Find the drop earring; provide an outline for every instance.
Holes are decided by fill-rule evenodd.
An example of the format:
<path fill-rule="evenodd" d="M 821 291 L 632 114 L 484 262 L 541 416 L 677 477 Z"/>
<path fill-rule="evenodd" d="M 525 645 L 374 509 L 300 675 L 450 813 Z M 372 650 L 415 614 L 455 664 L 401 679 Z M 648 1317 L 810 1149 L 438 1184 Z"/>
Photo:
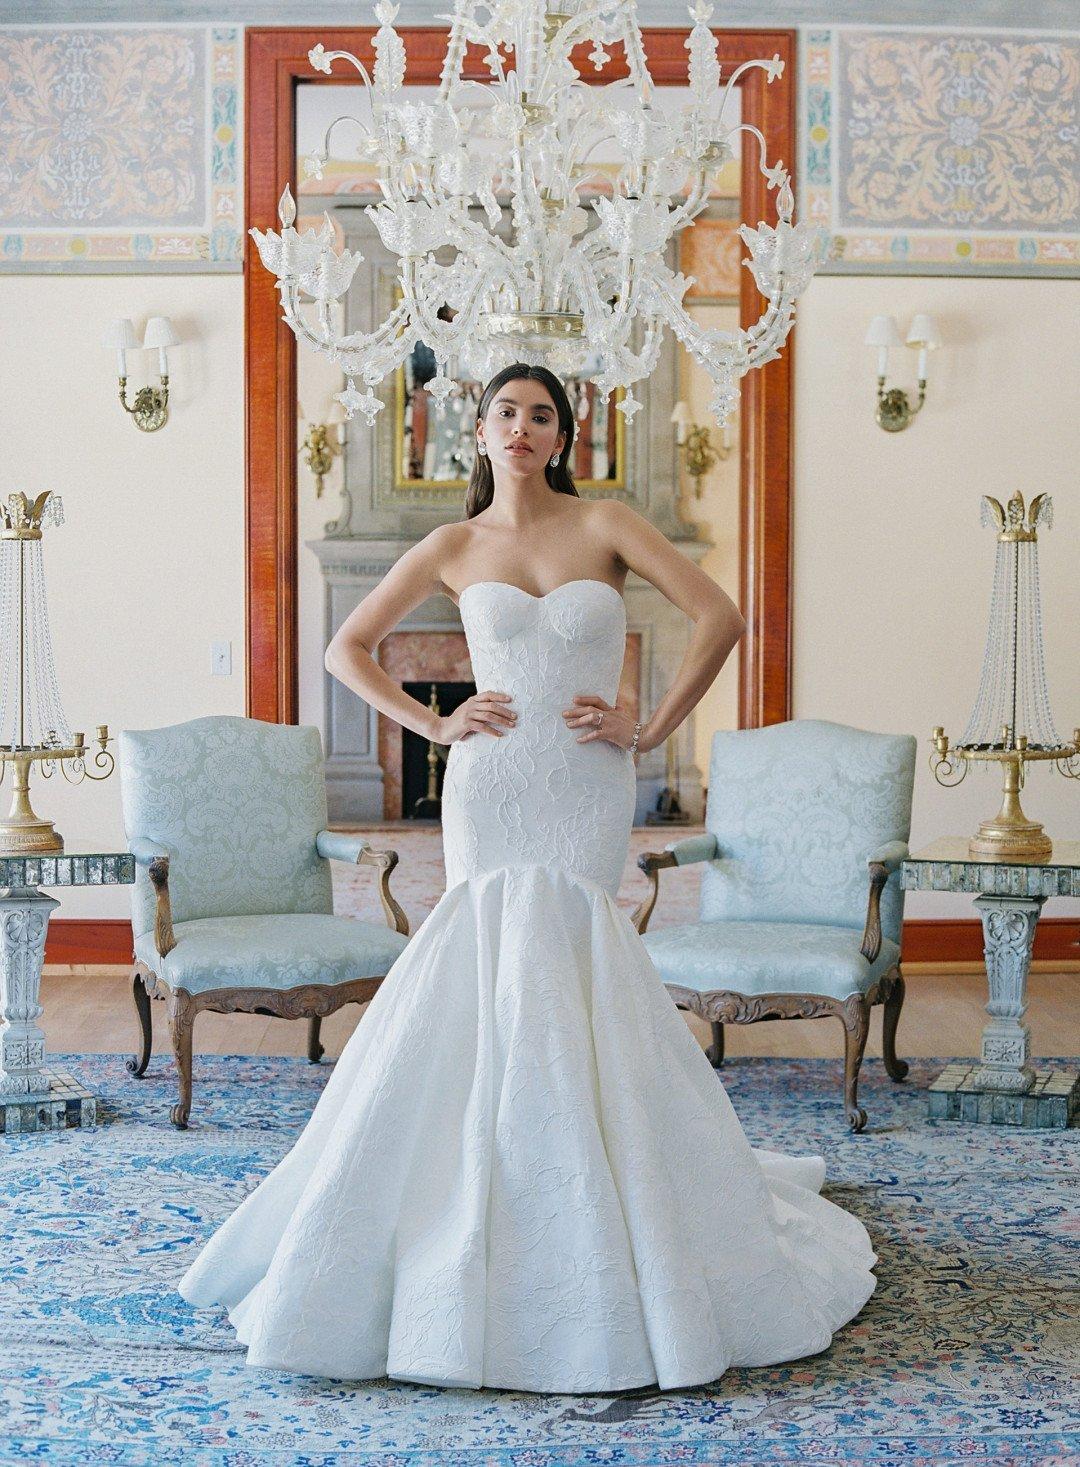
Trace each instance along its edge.
<path fill-rule="evenodd" d="M 550 460 L 550 466 L 553 468 L 557 467 L 560 461 L 560 456 L 557 452 Z"/>
<path fill-rule="evenodd" d="M 487 456 L 488 451 L 486 445 L 482 440 L 477 440 L 477 453 L 481 456 Z"/>

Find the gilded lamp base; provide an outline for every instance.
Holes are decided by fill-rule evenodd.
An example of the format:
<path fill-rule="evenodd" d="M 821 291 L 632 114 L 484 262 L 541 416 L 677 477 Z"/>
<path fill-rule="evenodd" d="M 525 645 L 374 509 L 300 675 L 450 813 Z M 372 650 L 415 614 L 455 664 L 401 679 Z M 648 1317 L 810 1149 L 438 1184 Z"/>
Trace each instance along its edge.
<path fill-rule="evenodd" d="M 1023 819 L 1005 822 L 998 816 L 980 823 L 978 833 L 969 839 L 969 850 L 972 854 L 995 857 L 1000 859 L 1039 860 L 1047 859 L 1052 855 L 1053 843 L 1041 823 Z"/>
<path fill-rule="evenodd" d="M 64 852 L 64 841 L 51 821 L 36 819 L 29 823 L 9 820 L 0 821 L 0 855 L 57 854 Z"/>

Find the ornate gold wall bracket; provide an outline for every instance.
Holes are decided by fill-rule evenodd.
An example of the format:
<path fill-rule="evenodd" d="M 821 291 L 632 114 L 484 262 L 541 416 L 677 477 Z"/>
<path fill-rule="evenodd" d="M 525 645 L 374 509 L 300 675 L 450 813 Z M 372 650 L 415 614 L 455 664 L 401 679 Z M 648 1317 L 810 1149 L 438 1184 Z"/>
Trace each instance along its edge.
<path fill-rule="evenodd" d="M 168 419 L 169 379 L 166 375 L 161 377 L 161 388 L 146 385 L 138 390 L 133 404 L 128 403 L 126 395 L 127 377 L 119 378 L 119 399 L 123 408 L 133 419 L 137 427 L 144 432 L 153 432 L 161 428 Z"/>
<path fill-rule="evenodd" d="M 883 429 L 890 432 L 897 432 L 906 429 L 923 406 L 926 395 L 926 379 L 918 381 L 918 397 L 913 405 L 909 399 L 906 392 L 900 388 L 884 389 L 885 377 L 878 377 L 876 421 Z"/>

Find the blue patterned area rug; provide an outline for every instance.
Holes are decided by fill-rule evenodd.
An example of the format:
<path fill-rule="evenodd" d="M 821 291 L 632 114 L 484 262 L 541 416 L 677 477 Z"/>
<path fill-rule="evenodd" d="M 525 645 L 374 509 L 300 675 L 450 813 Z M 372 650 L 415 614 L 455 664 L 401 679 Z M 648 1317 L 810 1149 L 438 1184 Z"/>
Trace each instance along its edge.
<path fill-rule="evenodd" d="M 925 1086 L 943 1061 L 917 1061 L 907 1084 L 893 1087 L 876 1061 L 866 1062 L 862 1091 L 872 1130 L 853 1138 L 842 1129 L 837 1062 L 745 1058 L 725 1065 L 723 1080 L 754 1143 L 827 1155 L 830 1196 L 864 1220 L 880 1255 L 878 1291 L 823 1355 L 769 1369 L 731 1370 L 711 1388 L 584 1397 L 434 1389 L 390 1381 L 345 1383 L 248 1368 L 224 1314 L 192 1311 L 173 1288 L 202 1241 L 289 1148 L 313 1106 L 328 1069 L 282 1058 L 197 1057 L 192 1129 L 180 1134 L 167 1121 L 174 1090 L 171 1062 L 155 1056 L 145 1081 L 130 1079 L 119 1056 L 56 1056 L 104 1099 L 104 1122 L 95 1130 L 0 1138 L 2 1257 L 0 1272 L 0 1461 L 171 1467 L 255 1467 L 259 1464 L 361 1464 L 365 1467 L 665 1467 L 669 1464 L 872 1464 L 918 1467 L 987 1463 L 1046 1467 L 1080 1461 L 1077 1286 L 1078 1133 L 1036 1133 L 927 1120 Z"/>

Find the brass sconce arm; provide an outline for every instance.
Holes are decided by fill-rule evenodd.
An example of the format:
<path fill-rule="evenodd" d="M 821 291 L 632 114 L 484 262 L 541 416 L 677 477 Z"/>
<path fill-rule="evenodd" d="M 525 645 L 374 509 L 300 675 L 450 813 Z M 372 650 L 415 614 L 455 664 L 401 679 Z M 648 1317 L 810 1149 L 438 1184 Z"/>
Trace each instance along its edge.
<path fill-rule="evenodd" d="M 147 385 L 138 390 L 133 404 L 128 403 L 126 393 L 127 377 L 119 377 L 119 397 L 121 405 L 127 413 L 131 415 L 137 427 L 144 432 L 158 431 L 168 419 L 169 379 L 165 374 L 160 380 L 160 388 Z"/>

